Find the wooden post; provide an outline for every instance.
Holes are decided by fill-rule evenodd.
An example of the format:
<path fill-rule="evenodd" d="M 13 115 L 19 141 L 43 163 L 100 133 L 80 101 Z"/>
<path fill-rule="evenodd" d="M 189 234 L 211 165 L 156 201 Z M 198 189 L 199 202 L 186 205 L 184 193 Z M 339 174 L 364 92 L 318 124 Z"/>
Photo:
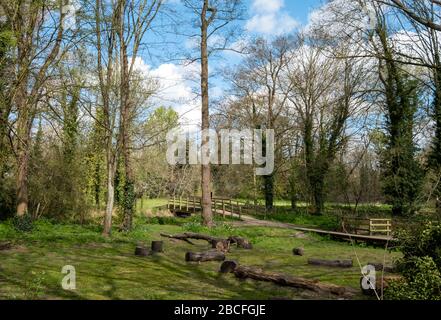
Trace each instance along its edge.
<path fill-rule="evenodd" d="M 226 215 L 225 208 L 225 203 L 223 198 L 222 201 L 222 213 L 224 220 L 225 218 L 225 213 Z"/>
<path fill-rule="evenodd" d="M 196 213 L 196 200 L 194 195 L 193 198 L 193 213 Z"/>
<path fill-rule="evenodd" d="M 189 199 L 187 195 L 186 202 L 186 212 L 189 212 Z"/>
<path fill-rule="evenodd" d="M 369 235 L 372 236 L 373 232 L 373 228 L 372 221 L 370 218 L 369 223 Z"/>
<path fill-rule="evenodd" d="M 173 197 L 173 210 L 177 209 L 176 208 L 176 202 L 175 199 L 176 201 L 176 197 L 174 194 Z"/>
<path fill-rule="evenodd" d="M 242 209 L 240 204 L 238 200 L 237 203 L 238 209 L 239 219 L 241 219 L 241 213 Z"/>
<path fill-rule="evenodd" d="M 179 199 L 179 210 L 182 210 L 182 196 L 180 196 Z"/>
<path fill-rule="evenodd" d="M 231 217 L 233 217 L 233 211 L 234 211 L 232 199 L 230 199 L 230 203 L 231 213 Z"/>

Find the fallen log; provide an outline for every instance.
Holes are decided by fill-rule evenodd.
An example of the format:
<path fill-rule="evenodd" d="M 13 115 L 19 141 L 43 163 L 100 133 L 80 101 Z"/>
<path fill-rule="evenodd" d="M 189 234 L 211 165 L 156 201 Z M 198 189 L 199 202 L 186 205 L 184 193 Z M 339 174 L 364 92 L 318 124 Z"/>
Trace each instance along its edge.
<path fill-rule="evenodd" d="M 318 259 L 314 259 L 310 258 L 312 259 L 308 259 L 308 264 L 312 265 L 321 266 L 336 267 L 345 268 L 349 268 L 353 267 L 353 261 L 351 260 L 328 260 Z"/>
<path fill-rule="evenodd" d="M 152 241 L 151 248 L 152 252 L 155 253 L 159 253 L 163 252 L 163 241 Z"/>
<path fill-rule="evenodd" d="M 259 268 L 242 266 L 233 261 L 224 261 L 219 270 L 234 273 L 235 277 L 241 279 L 246 279 L 248 278 L 259 281 L 271 282 L 279 285 L 302 289 L 310 290 L 320 294 L 331 294 L 339 296 L 351 296 L 355 294 L 353 289 L 335 285 L 323 283 L 316 281 L 298 277 L 293 277 L 280 273 L 266 272 Z"/>
<path fill-rule="evenodd" d="M 224 261 L 226 257 L 225 258 L 225 254 L 216 250 L 210 250 L 212 251 L 202 252 L 187 252 L 185 256 L 185 260 L 188 262 L 198 262 L 217 261 Z"/>
<path fill-rule="evenodd" d="M 370 265 L 374 266 L 376 271 L 383 271 L 384 269 L 384 272 L 392 273 L 396 271 L 396 268 L 392 266 L 386 266 L 382 264 L 384 263 L 377 263 L 369 262 L 368 265 Z"/>
<path fill-rule="evenodd" d="M 227 239 L 209 236 L 208 235 L 193 233 L 185 233 L 174 235 L 170 235 L 161 233 L 161 236 L 173 239 L 181 240 L 194 245 L 190 240 L 202 240 L 206 241 L 211 244 L 212 248 L 222 252 L 228 252 L 231 244 L 236 244 L 238 247 L 246 249 L 252 249 L 251 243 L 246 239 L 236 236 L 232 236 Z"/>
<path fill-rule="evenodd" d="M 164 237 L 185 241 L 191 243 L 189 244 L 194 244 L 188 240 L 190 239 L 197 240 L 204 240 L 210 243 L 210 245 L 213 241 L 217 241 L 221 240 L 221 239 L 213 237 L 206 235 L 194 233 L 185 233 L 174 235 L 170 235 L 161 233 L 161 236 Z"/>

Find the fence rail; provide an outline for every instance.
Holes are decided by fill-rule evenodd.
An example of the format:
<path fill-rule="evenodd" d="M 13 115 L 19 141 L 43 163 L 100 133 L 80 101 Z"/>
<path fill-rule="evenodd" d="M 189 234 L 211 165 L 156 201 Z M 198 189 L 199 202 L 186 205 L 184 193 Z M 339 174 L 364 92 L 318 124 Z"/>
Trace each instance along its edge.
<path fill-rule="evenodd" d="M 367 218 L 357 218 L 341 217 L 341 223 L 342 231 L 358 235 L 370 235 L 368 236 L 382 235 L 391 236 L 392 232 L 392 219 L 383 219 L 375 218 L 371 219 Z M 224 218 L 228 216 L 233 217 L 235 216 L 241 218 L 243 213 L 249 215 L 266 213 L 265 207 L 255 205 L 242 201 L 229 198 L 213 197 L 212 200 L 212 210 L 214 214 L 220 215 Z M 196 213 L 202 211 L 202 198 L 197 196 L 182 196 L 178 197 L 172 197 L 168 199 L 167 208 L 175 213 L 188 214 Z"/>
<path fill-rule="evenodd" d="M 358 234 L 366 234 L 371 236 L 380 234 L 384 234 L 388 236 L 392 235 L 392 219 L 382 219 L 374 218 L 376 219 L 352 218 L 343 218 L 341 223 L 343 230 L 351 233 Z"/>

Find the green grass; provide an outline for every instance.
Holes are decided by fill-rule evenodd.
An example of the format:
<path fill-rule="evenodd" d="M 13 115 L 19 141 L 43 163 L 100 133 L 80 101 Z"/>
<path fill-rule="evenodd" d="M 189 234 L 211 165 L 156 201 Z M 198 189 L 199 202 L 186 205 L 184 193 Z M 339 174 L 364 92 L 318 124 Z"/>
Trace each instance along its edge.
<path fill-rule="evenodd" d="M 233 248 L 227 259 L 234 259 L 245 265 L 257 266 L 269 271 L 280 272 L 295 276 L 301 276 L 326 282 L 358 288 L 359 276 L 358 266 L 351 269 L 337 269 L 307 266 L 306 260 L 310 257 L 337 259 L 355 258 L 355 251 L 362 263 L 383 261 L 384 250 L 367 247 L 353 247 L 346 243 L 336 242 L 311 234 L 308 239 L 296 239 L 291 230 L 250 227 L 235 229 L 224 222 L 218 222 L 218 226 L 211 230 L 202 227 L 198 221 L 191 221 L 180 225 L 156 224 L 146 224 L 144 218 L 138 218 L 134 231 L 129 234 L 114 232 L 110 240 L 101 236 L 99 226 L 95 225 L 84 226 L 55 224 L 44 220 L 38 221 L 34 230 L 30 233 L 20 233 L 14 230 L 10 222 L 0 223 L 0 241 L 11 241 L 15 245 L 12 250 L 0 251 L 0 299 L 266 299 L 274 297 L 286 297 L 294 299 L 309 299 L 318 297 L 308 292 L 250 280 L 239 281 L 232 275 L 218 275 L 219 263 L 215 262 L 196 264 L 184 262 L 185 251 L 203 251 L 208 249 L 207 242 L 197 240 L 194 246 L 181 241 L 165 240 L 165 252 L 160 255 L 144 258 L 135 257 L 133 253 L 136 244 L 161 239 L 159 234 L 163 232 L 172 234 L 187 231 L 206 233 L 219 236 L 238 235 L 246 237 L 251 240 L 254 246 L 253 250 L 244 250 Z M 63 265 L 72 265 L 76 268 L 77 278 L 77 289 L 73 291 L 62 290 L 61 281 L 64 276 L 61 272 Z M 306 254 L 302 257 L 292 256 L 291 248 L 304 246 Z M 398 257 L 399 253 L 386 253 L 386 259 L 388 264 Z"/>

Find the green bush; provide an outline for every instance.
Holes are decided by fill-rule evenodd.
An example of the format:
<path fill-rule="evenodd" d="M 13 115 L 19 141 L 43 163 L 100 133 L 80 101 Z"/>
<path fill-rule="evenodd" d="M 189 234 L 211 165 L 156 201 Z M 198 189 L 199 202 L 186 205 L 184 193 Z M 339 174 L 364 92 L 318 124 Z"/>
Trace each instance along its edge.
<path fill-rule="evenodd" d="M 441 223 L 427 222 L 420 227 L 399 232 L 397 236 L 400 242 L 403 254 L 403 258 L 397 261 L 397 268 L 403 276 L 402 280 L 392 283 L 386 292 L 386 299 L 411 300 L 441 300 Z"/>
<path fill-rule="evenodd" d="M 404 279 L 392 282 L 386 292 L 386 298 L 393 300 L 441 300 L 441 274 L 432 258 L 427 256 L 425 257 L 416 257 L 406 262 L 408 268 L 403 273 Z"/>

